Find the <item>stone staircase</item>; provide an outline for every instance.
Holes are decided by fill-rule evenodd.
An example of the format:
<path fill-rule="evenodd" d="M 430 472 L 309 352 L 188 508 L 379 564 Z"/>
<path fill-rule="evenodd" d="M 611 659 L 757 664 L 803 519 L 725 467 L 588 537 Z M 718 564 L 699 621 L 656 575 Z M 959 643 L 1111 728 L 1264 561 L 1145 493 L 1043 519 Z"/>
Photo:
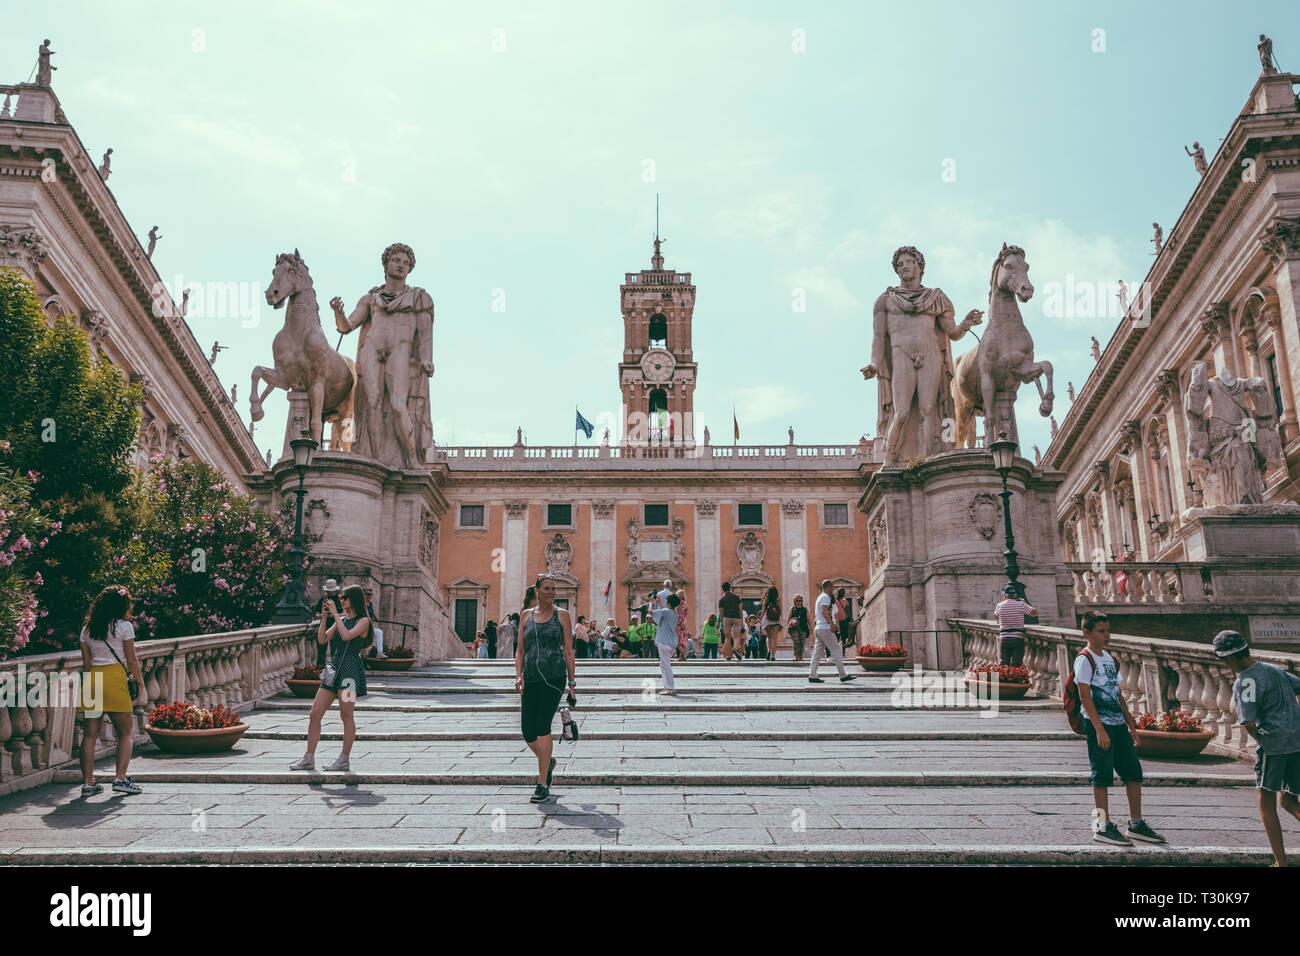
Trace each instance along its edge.
<path fill-rule="evenodd" d="M 1271 861 L 1256 810 L 1250 766 L 1227 757 L 1203 756 L 1191 761 L 1145 760 L 1144 816 L 1170 839 L 1170 846 L 1121 849 L 1092 843 L 1086 751 L 1053 701 L 1002 702 L 995 713 L 964 693 L 944 707 L 895 706 L 890 676 L 864 674 L 844 685 L 827 669 L 823 685 L 807 684 L 807 664 L 705 661 L 678 664 L 678 697 L 659 697 L 656 661 L 579 661 L 579 742 L 558 741 L 552 801 L 529 804 L 537 764 L 519 736 L 512 662 L 466 660 L 368 677 L 370 693 L 358 703 L 352 774 L 296 773 L 286 769 L 304 750 L 309 702 L 282 695 L 262 701 L 245 716 L 252 728 L 231 753 L 173 757 L 145 747 L 131 762 L 131 776 L 146 792 L 80 799 L 77 772 L 62 770 L 49 785 L 0 798 L 0 861 L 8 863 L 255 863 L 626 862 L 1266 864 Z M 337 755 L 342 726 L 332 710 L 316 758 L 321 767 Z M 1117 818 L 1126 804 L 1117 785 L 1110 799 Z M 111 761 L 99 761 L 99 780 L 112 780 Z"/>

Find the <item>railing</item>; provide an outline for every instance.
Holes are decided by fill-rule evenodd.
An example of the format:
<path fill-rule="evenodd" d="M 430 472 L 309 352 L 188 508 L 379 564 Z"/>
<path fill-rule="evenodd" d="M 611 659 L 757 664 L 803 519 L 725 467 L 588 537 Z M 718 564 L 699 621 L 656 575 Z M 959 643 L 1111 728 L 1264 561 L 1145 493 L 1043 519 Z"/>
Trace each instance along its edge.
<path fill-rule="evenodd" d="M 1199 563 L 1152 562 L 1125 562 L 1110 563 L 1099 569 L 1093 564 L 1073 562 L 1064 565 L 1073 576 L 1075 604 L 1182 605 L 1192 603 L 1204 603 L 1213 600 L 1213 567 Z"/>
<path fill-rule="evenodd" d="M 244 710 L 252 707 L 254 701 L 282 690 L 284 680 L 301 661 L 310 627 L 284 625 L 167 640 L 142 641 L 135 644 L 148 703 L 135 709 L 134 741 L 145 742 L 144 721 L 154 706 L 182 699 L 198 706 Z M 81 717 L 76 713 L 75 676 L 83 664 L 80 649 L 0 661 L 0 776 L 0 794 L 46 783 L 59 765 L 77 762 L 81 745 Z M 116 744 L 111 721 L 104 720 L 96 756 L 111 752 Z"/>
<path fill-rule="evenodd" d="M 1218 752 L 1241 758 L 1254 757 L 1254 742 L 1238 722 L 1232 707 L 1233 672 L 1206 644 L 1112 635 L 1107 650 L 1116 660 L 1120 678 L 1120 692 L 1131 712 L 1176 710 L 1199 719 L 1205 728 L 1215 732 L 1210 746 Z M 1024 666 L 1029 670 L 1032 689 L 1040 695 L 1060 699 L 1064 679 L 1084 641 L 1079 631 L 1031 625 L 1027 627 Z M 995 621 L 963 620 L 949 621 L 960 632 L 965 665 L 998 663 L 998 626 Z M 1253 650 L 1252 655 L 1300 676 L 1300 654 Z"/>
<path fill-rule="evenodd" d="M 13 118 L 17 110 L 17 102 L 19 95 L 19 87 L 12 85 L 0 84 L 0 94 L 3 94 L 3 104 L 0 108 L 0 120 Z"/>
<path fill-rule="evenodd" d="M 659 439 L 643 444 L 583 446 L 531 446 L 520 444 L 496 447 L 470 446 L 439 446 L 434 449 L 430 461 L 468 470 L 543 470 L 555 468 L 594 470 L 612 467 L 643 468 L 645 462 L 674 461 L 674 466 L 689 469 L 747 468 L 817 470 L 832 468 L 857 468 L 862 464 L 876 461 L 874 442 L 831 445 L 712 445 L 690 444 Z"/>
<path fill-rule="evenodd" d="M 385 647 L 400 646 L 405 648 L 409 634 L 418 637 L 418 627 L 407 623 L 377 619 L 373 622 L 383 631 Z M 390 638 L 395 634 L 397 628 L 401 628 L 401 636 L 400 643 L 394 644 Z"/>
<path fill-rule="evenodd" d="M 679 273 L 668 271 L 660 271 L 647 270 L 637 273 L 625 273 L 625 285 L 690 285 L 691 273 Z"/>

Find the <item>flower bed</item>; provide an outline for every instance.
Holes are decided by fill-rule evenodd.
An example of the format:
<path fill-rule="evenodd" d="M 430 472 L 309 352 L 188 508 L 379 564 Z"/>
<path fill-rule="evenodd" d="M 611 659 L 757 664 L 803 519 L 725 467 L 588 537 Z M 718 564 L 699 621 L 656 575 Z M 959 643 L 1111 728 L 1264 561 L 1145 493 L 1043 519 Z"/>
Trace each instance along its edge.
<path fill-rule="evenodd" d="M 1164 713 L 1142 712 L 1134 716 L 1136 725 L 1135 744 L 1141 755 L 1153 757 L 1190 757 L 1200 754 L 1214 736 L 1214 732 L 1203 728 L 1200 719 L 1175 711 Z"/>
<path fill-rule="evenodd" d="M 907 663 L 907 651 L 902 645 L 875 645 L 865 644 L 859 646 L 857 650 L 857 660 L 861 667 L 867 672 L 889 672 L 901 669 Z"/>
<path fill-rule="evenodd" d="M 363 662 L 366 667 L 374 670 L 387 671 L 407 671 L 415 664 L 415 655 L 413 650 L 405 646 L 401 646 L 387 650 L 384 657 L 378 657 L 375 653 L 375 649 L 372 645 L 363 656 Z"/>
<path fill-rule="evenodd" d="M 306 665 L 295 668 L 290 678 L 286 679 L 286 685 L 293 695 L 300 698 L 311 698 L 315 696 L 320 686 L 322 667 L 314 665 Z"/>
<path fill-rule="evenodd" d="M 984 664 L 972 667 L 965 676 L 965 682 L 968 690 L 980 696 L 1011 700 L 1022 699 L 1030 691 L 1030 678 L 1028 669 L 1022 666 Z"/>
<path fill-rule="evenodd" d="M 172 753 L 204 753 L 217 752 L 231 749 L 249 727 L 236 713 L 222 708 L 200 708 L 186 702 L 173 702 L 155 708 L 149 715 L 145 729 L 155 744 L 162 751 Z"/>

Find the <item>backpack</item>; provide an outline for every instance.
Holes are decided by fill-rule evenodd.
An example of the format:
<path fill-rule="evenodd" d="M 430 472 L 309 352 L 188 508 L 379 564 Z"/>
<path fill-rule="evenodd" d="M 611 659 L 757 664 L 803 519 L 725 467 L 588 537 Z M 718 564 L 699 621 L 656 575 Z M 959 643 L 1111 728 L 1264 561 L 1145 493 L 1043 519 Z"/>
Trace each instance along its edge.
<path fill-rule="evenodd" d="M 1081 700 L 1072 665 L 1062 687 L 1062 703 L 1071 729 L 1075 734 L 1084 735 L 1085 731 L 1083 724 L 1084 718 L 1081 712 Z M 1086 647 L 1076 656 L 1087 656 L 1095 674 L 1096 662 Z"/>

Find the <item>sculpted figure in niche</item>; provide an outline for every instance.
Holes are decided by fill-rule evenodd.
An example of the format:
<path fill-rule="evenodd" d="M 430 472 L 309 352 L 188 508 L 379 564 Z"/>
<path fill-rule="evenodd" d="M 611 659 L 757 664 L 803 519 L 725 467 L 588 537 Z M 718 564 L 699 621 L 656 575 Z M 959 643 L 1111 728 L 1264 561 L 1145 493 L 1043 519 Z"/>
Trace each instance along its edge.
<path fill-rule="evenodd" d="M 1267 382 L 1262 378 L 1237 379 L 1227 368 L 1211 379 L 1205 361 L 1194 366 L 1185 401 L 1186 420 L 1189 438 L 1188 466 L 1204 489 L 1203 503 L 1208 507 L 1223 505 L 1263 504 L 1265 490 L 1263 477 L 1266 465 L 1282 462 L 1282 447 L 1276 428 L 1276 408 Z"/>
<path fill-rule="evenodd" d="M 901 283 L 887 288 L 874 303 L 871 363 L 861 370 L 865 379 L 878 378 L 878 433 L 885 434 L 885 465 L 895 465 L 914 457 L 932 455 L 951 443 L 941 441 L 944 420 L 954 420 L 951 384 L 955 374 L 949 342 L 960 338 L 983 318 L 980 310 L 971 310 L 960 324 L 954 323 L 954 306 L 940 288 L 926 288 L 921 284 L 926 259 L 917 248 L 905 245 L 894 252 L 891 263 Z"/>

